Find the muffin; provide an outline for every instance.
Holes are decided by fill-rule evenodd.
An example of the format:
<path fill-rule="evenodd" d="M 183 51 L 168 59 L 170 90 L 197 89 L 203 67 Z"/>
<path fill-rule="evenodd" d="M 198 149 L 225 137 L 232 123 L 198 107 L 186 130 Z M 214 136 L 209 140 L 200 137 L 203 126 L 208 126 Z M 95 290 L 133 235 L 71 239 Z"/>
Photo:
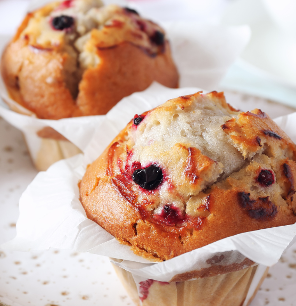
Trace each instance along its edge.
<path fill-rule="evenodd" d="M 133 119 L 110 144 L 101 156 L 88 167 L 80 185 L 80 199 L 88 217 L 97 223 L 124 244 L 129 245 L 134 253 L 154 261 L 164 261 L 230 236 L 245 232 L 296 223 L 296 198 L 294 202 L 296 167 L 296 146 L 288 137 L 265 113 L 258 109 L 248 112 L 239 112 L 226 103 L 223 93 L 212 92 L 207 94 L 198 93 L 173 99 L 154 109 L 143 114 L 137 115 Z M 220 271 L 219 257 L 211 269 L 200 273 L 193 273 L 171 279 L 175 286 L 192 286 L 186 298 L 190 299 L 194 292 L 208 292 L 215 277 L 216 296 L 227 295 L 233 299 L 233 288 L 245 284 L 235 291 L 241 297 L 226 304 L 222 300 L 215 305 L 241 305 L 245 299 L 246 293 L 257 267 L 253 262 L 247 259 L 240 265 Z M 184 293 L 185 287 L 174 293 L 170 305 Z M 142 305 L 155 305 L 146 298 Z M 123 270 L 120 275 L 128 283 L 128 278 Z M 156 282 L 152 283 L 156 287 L 163 286 Z M 186 305 L 194 305 L 194 299 Z M 190 282 L 182 285 L 179 282 Z"/>
<path fill-rule="evenodd" d="M 118 102 L 124 97 L 147 88 L 152 82 L 156 81 L 168 87 L 174 88 L 178 86 L 179 75 L 171 55 L 170 46 L 163 29 L 154 23 L 141 17 L 135 10 L 114 5 L 103 6 L 100 0 L 70 0 L 50 3 L 34 12 L 28 13 L 15 35 L 4 51 L 1 63 L 1 73 L 8 92 L 11 98 L 19 104 L 20 108 L 15 107 L 12 109 L 23 113 L 22 108 L 31 112 L 41 119 L 60 119 L 78 116 L 101 115 L 105 114 Z M 53 130 L 47 135 L 45 130 L 40 133 L 50 138 Z M 55 138 L 59 137 L 58 133 Z"/>

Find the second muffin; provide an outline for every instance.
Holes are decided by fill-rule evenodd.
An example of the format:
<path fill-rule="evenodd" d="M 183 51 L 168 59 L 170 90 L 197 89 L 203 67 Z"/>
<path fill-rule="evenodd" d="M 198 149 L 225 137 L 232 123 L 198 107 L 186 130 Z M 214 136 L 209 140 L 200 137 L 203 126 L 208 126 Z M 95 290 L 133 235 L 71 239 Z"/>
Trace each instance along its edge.
<path fill-rule="evenodd" d="M 106 114 L 118 101 L 134 92 L 145 90 L 154 80 L 168 87 L 177 87 L 179 76 L 171 55 L 169 44 L 163 29 L 151 21 L 141 18 L 136 11 L 114 5 L 103 6 L 100 0 L 70 0 L 62 2 L 53 2 L 33 12 L 28 14 L 2 56 L 1 71 L 5 84 L 11 97 L 21 105 L 36 114 L 38 118 L 47 119 L 58 119 L 76 116 L 95 115 Z"/>

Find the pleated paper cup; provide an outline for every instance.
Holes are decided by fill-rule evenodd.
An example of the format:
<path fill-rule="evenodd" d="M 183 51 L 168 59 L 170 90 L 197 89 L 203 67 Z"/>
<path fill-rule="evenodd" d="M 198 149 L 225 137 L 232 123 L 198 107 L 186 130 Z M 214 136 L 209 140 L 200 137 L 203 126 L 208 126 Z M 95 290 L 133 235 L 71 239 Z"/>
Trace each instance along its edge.
<path fill-rule="evenodd" d="M 33 133 L 23 132 L 23 135 L 27 145 L 27 147 L 33 163 L 38 171 L 46 171 L 51 165 L 60 160 L 72 157 L 82 152 L 76 145 L 72 143 L 60 134 L 54 130 L 57 136 L 56 138 L 46 137 L 42 137 L 37 134 Z"/>
<path fill-rule="evenodd" d="M 261 265 L 255 264 L 249 267 L 235 271 L 211 276 L 203 276 L 185 281 L 171 282 L 164 282 L 148 279 L 140 282 L 137 286 L 132 273 L 112 263 L 115 271 L 122 284 L 135 305 L 140 306 L 206 306 L 248 306 L 251 302 L 256 294 L 267 274 L 269 268 Z M 260 275 L 258 278 L 258 272 Z"/>
<path fill-rule="evenodd" d="M 24 138 L 32 161 L 38 171 L 45 171 L 53 164 L 58 161 L 63 159 L 72 157 L 82 152 L 76 145 L 72 143 L 66 138 L 61 134 L 54 129 L 48 126 L 45 126 L 39 130 L 35 131 L 28 129 L 22 129 L 22 133 Z M 11 99 L 3 97 L 4 102 L 7 104 L 11 111 L 16 112 L 16 113 L 36 119 L 37 117 L 34 113 L 26 109 Z"/>

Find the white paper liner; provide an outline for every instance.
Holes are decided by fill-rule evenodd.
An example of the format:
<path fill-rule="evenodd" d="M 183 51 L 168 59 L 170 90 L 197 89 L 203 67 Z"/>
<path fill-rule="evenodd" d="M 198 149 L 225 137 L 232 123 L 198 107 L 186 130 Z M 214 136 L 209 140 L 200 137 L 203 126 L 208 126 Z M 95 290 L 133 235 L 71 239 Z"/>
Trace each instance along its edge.
<path fill-rule="evenodd" d="M 52 248 L 63 249 L 70 249 L 77 252 L 89 252 L 119 259 L 116 264 L 132 273 L 137 283 L 147 279 L 152 279 L 165 282 L 172 280 L 175 275 L 211 267 L 212 263 L 208 261 L 215 256 L 224 256 L 219 264 L 225 266 L 242 263 L 246 257 L 258 264 L 266 266 L 271 266 L 277 262 L 284 251 L 295 238 L 296 232 L 296 224 L 244 233 L 226 238 L 190 252 L 161 263 L 152 263 L 134 254 L 127 245 L 122 245 L 111 235 L 98 225 L 87 218 L 79 199 L 78 183 L 85 172 L 86 166 L 97 158 L 110 142 L 135 114 L 144 112 L 161 104 L 171 98 L 200 91 L 198 88 L 169 89 L 155 83 L 142 93 L 136 93 L 124 99 L 113 108 L 101 121 L 93 133 L 93 138 L 85 150 L 84 155 L 80 155 L 59 162 L 50 167 L 48 171 L 39 173 L 23 194 L 20 200 L 20 215 L 17 225 L 17 235 L 15 239 L 1 246 L 11 250 L 32 251 Z M 296 113 L 275 120 L 294 140 L 296 137 Z M 256 288 L 255 279 L 250 288 Z M 260 279 L 263 273 L 258 274 L 256 279 Z"/>
<path fill-rule="evenodd" d="M 258 289 L 257 287 L 260 282 L 262 279 L 262 278 L 266 272 L 267 267 L 264 265 L 258 265 L 256 272 L 251 283 L 245 300 L 242 306 L 247 306 L 250 302 L 254 296 L 254 295 Z"/>
<path fill-rule="evenodd" d="M 233 27 L 228 27 L 208 25 L 191 22 L 177 22 L 173 24 L 169 23 L 164 25 L 171 44 L 173 56 L 177 65 L 180 75 L 180 87 L 197 86 L 205 89 L 214 90 L 229 67 L 235 60 L 244 48 L 249 40 L 250 36 L 250 31 L 248 26 Z M 18 108 L 21 113 L 25 112 L 34 117 L 29 117 L 10 110 L 4 102 L 0 100 L 0 115 L 11 124 L 19 129 L 26 134 L 27 140 L 32 134 L 32 141 L 28 141 L 31 156 L 37 156 L 41 143 L 41 139 L 36 137 L 36 132 L 47 126 L 51 127 L 65 137 L 83 151 L 90 141 L 93 136 L 94 128 L 101 124 L 103 116 L 94 116 L 71 118 L 56 120 L 49 120 L 37 119 L 33 113 L 23 108 L 9 97 L 5 87 L 1 75 L 0 78 L 0 97 L 10 104 L 11 108 Z M 9 40 L 10 37 L 0 36 L 0 53 Z M 34 4 L 40 6 L 48 1 L 44 0 Z"/>

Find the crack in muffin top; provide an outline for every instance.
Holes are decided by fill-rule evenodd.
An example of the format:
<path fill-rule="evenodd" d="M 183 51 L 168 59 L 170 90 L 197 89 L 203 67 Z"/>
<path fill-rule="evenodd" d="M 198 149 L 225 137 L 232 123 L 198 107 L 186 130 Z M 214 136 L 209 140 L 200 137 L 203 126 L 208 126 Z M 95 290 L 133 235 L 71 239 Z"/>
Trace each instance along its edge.
<path fill-rule="evenodd" d="M 158 108 L 140 116 L 136 115 L 127 135 L 126 147 L 123 152 L 123 157 L 118 156 L 121 165 L 117 170 L 117 174 L 121 175 L 124 171 L 135 184 L 129 185 L 132 191 L 137 194 L 137 203 L 145 203 L 145 209 L 153 213 L 157 220 L 165 209 L 171 220 L 183 219 L 188 201 L 221 178 L 226 177 L 242 168 L 246 162 L 242 154 L 233 144 L 221 127 L 224 123 L 233 118 L 237 118 L 239 113 L 227 104 L 222 93 L 213 92 L 208 94 L 198 93 L 193 95 L 180 97 L 178 103 L 168 101 Z M 187 210 L 188 215 L 197 215 L 190 210 Z M 142 118 L 139 123 L 138 117 Z"/>

